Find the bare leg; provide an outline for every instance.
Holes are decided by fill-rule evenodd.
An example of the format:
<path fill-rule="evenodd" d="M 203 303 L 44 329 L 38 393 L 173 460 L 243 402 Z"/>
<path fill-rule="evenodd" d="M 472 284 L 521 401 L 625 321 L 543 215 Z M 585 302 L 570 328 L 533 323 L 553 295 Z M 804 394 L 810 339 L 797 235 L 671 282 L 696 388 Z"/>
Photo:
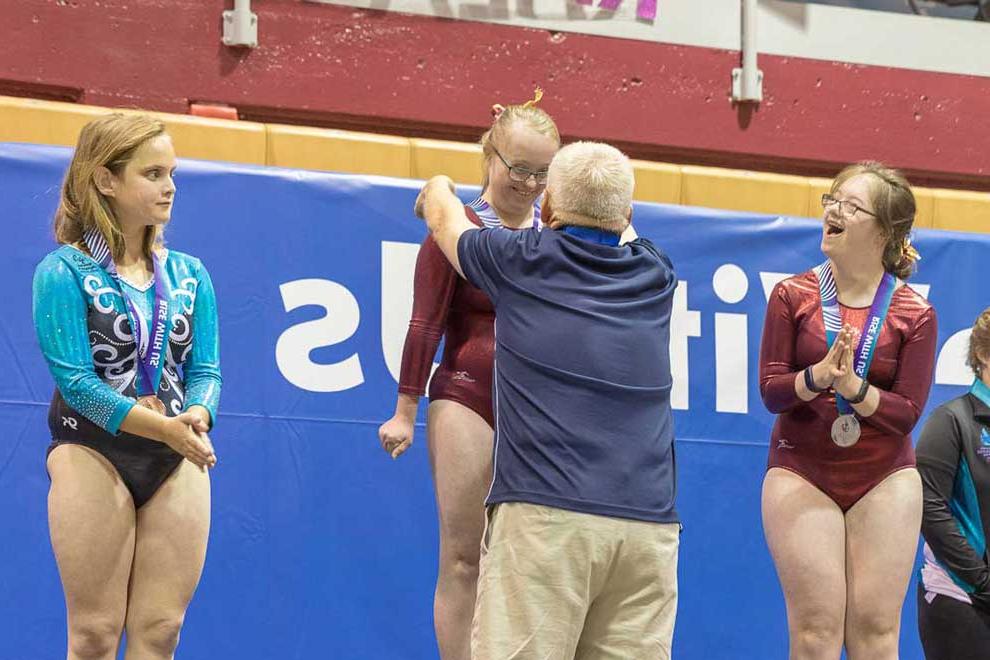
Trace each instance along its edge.
<path fill-rule="evenodd" d="M 790 643 L 790 660 L 839 660 L 842 646 L 846 602 L 845 541 L 845 519 L 839 507 L 825 494 L 797 474 L 778 468 L 768 470 L 763 486 L 762 506 L 765 535 L 778 572 L 786 602 Z"/>
<path fill-rule="evenodd" d="M 112 660 L 116 657 L 127 607 L 127 592 L 134 547 L 135 517 L 132 498 L 112 465 L 100 454 L 84 446 L 67 444 L 55 448 L 48 457 L 47 465 L 51 480 L 48 501 L 50 535 L 66 598 L 68 638 L 67 660 Z"/>
<path fill-rule="evenodd" d="M 484 499 L 490 486 L 492 475 L 493 430 L 481 416 L 461 404 L 446 400 L 438 400 L 429 405 L 427 426 L 429 449 L 439 515 L 440 541 L 440 559 L 434 606 L 435 627 L 441 658 L 445 660 L 470 660 L 470 636 L 476 594 L 481 542 L 484 526 Z"/>
<path fill-rule="evenodd" d="M 922 514 L 922 490 L 920 477 L 914 468 L 895 472 L 874 488 L 846 513 L 847 553 L 847 577 L 846 648 L 850 660 L 897 660 L 898 647 L 901 610 L 912 572 L 919 537 Z"/>
<path fill-rule="evenodd" d="M 184 460 L 149 501 L 138 510 L 135 550 L 126 623 L 127 639 L 126 660 L 170 660 L 173 656 L 187 607 L 198 584 L 204 563 L 210 523 L 210 484 L 207 472 Z"/>
<path fill-rule="evenodd" d="M 137 526 L 130 594 L 127 611 L 127 645 L 126 660 L 160 660 L 171 659 L 179 642 L 179 631 L 206 560 L 206 542 L 210 532 L 210 478 L 207 472 L 187 461 L 182 461 L 149 501 L 137 511 Z"/>

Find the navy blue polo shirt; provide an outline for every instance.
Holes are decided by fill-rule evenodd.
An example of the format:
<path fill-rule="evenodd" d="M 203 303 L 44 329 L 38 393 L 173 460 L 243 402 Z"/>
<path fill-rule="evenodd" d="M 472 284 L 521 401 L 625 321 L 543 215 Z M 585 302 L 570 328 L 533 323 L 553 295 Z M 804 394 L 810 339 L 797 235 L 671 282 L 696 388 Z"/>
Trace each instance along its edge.
<path fill-rule="evenodd" d="M 670 260 L 644 238 L 622 246 L 604 245 L 550 229 L 509 232 L 474 228 L 461 235 L 458 245 L 459 264 L 467 279 L 490 297 L 496 310 L 496 339 L 493 399 L 496 419 L 493 482 L 486 503 L 527 502 L 592 514 L 664 523 L 678 522 L 674 504 L 676 479 L 670 399 L 669 330 L 672 300 L 677 281 Z"/>

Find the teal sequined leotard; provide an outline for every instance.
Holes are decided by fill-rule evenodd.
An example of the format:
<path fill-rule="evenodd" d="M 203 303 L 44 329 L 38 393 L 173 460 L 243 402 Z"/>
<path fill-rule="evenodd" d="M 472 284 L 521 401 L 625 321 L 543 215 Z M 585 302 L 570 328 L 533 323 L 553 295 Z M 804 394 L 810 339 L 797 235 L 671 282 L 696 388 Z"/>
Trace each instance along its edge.
<path fill-rule="evenodd" d="M 154 285 L 138 288 L 125 280 L 112 278 L 92 257 L 67 244 L 48 254 L 36 269 L 33 287 L 33 315 L 39 342 L 57 387 L 48 412 L 52 441 L 48 451 L 63 443 L 81 444 L 100 452 L 116 468 L 138 507 L 148 501 L 183 458 L 163 443 L 120 431 L 120 425 L 134 404 L 144 375 L 138 365 L 137 348 L 122 293 L 124 289 L 140 314 L 146 337 L 154 300 Z M 198 259 L 175 251 L 166 251 L 160 262 L 168 290 L 169 336 L 157 396 L 165 404 L 166 414 L 173 417 L 194 404 L 206 407 L 214 421 L 221 389 L 215 292 L 207 270 Z"/>

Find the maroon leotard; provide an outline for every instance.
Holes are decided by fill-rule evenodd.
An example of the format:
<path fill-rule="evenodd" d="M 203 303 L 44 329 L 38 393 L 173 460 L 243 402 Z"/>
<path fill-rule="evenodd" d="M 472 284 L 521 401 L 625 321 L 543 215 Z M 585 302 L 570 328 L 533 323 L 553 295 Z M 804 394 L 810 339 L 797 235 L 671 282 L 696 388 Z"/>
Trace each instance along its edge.
<path fill-rule="evenodd" d="M 421 245 L 415 270 L 413 310 L 403 350 L 399 387 L 399 393 L 415 396 L 423 395 L 436 350 L 442 336 L 446 337 L 442 361 L 430 382 L 429 397 L 431 401 L 444 399 L 458 402 L 480 415 L 494 428 L 492 405 L 492 382 L 494 351 L 494 308 L 486 295 L 457 274 L 432 237 L 428 236 Z M 482 221 L 469 205 L 466 214 L 477 225 L 482 226 Z"/>
<path fill-rule="evenodd" d="M 880 391 L 880 402 L 875 413 L 860 420 L 862 435 L 857 445 L 843 449 L 832 442 L 829 429 L 838 415 L 833 391 L 825 392 L 807 403 L 800 400 L 795 391 L 795 380 L 806 367 L 822 360 L 827 352 L 817 276 L 811 271 L 786 279 L 775 287 L 769 300 L 762 339 L 759 376 L 761 394 L 768 411 L 778 414 L 771 436 L 768 466 L 789 469 L 819 487 L 845 512 L 890 473 L 916 464 L 910 434 L 926 403 L 932 381 L 937 337 L 937 320 L 933 306 L 906 285 L 895 290 L 866 379 Z M 843 321 L 861 328 L 869 310 L 842 307 Z"/>

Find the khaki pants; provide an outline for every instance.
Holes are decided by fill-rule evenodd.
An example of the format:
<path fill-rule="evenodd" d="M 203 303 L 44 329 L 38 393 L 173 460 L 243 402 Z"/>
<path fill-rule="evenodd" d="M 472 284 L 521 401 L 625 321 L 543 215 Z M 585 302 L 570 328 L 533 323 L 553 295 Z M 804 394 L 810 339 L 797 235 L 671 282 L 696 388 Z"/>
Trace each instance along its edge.
<path fill-rule="evenodd" d="M 578 513 L 562 509 L 524 503 L 506 503 L 490 507 L 483 543 L 471 644 L 473 660 L 669 660 L 677 600 L 676 574 L 679 526 Z"/>

